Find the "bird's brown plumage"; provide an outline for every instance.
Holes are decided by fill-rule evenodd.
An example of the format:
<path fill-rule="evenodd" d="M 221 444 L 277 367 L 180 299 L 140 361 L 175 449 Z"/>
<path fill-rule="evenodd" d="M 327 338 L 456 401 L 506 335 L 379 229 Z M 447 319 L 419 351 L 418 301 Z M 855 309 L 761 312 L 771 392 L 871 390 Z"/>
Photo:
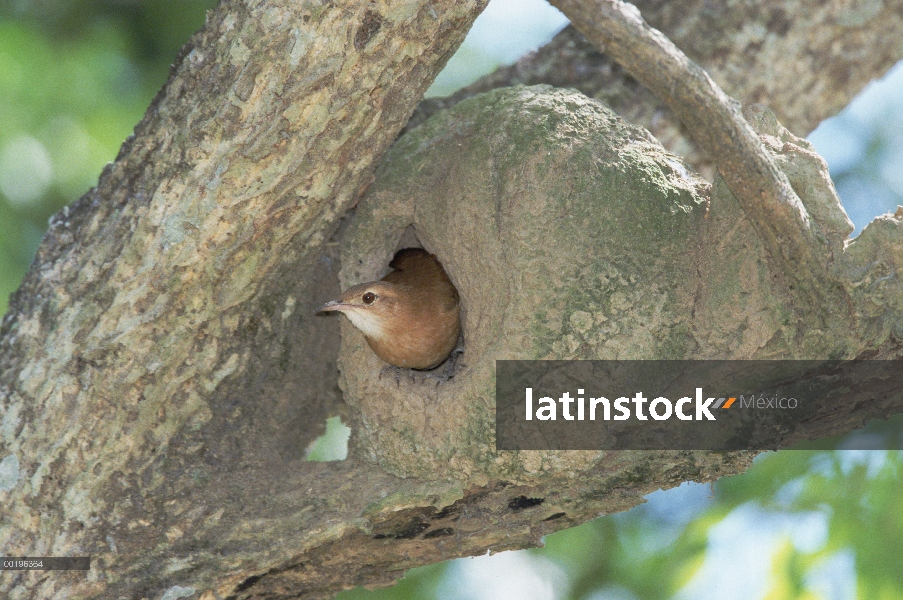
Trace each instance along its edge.
<path fill-rule="evenodd" d="M 364 334 L 369 346 L 383 360 L 398 367 L 418 369 L 432 369 L 444 361 L 456 346 L 460 331 L 460 301 L 458 293 L 436 257 L 419 248 L 409 248 L 398 251 L 389 266 L 394 269 L 380 281 L 368 282 L 351 287 L 334 300 L 320 307 L 319 311 L 341 311 Z"/>

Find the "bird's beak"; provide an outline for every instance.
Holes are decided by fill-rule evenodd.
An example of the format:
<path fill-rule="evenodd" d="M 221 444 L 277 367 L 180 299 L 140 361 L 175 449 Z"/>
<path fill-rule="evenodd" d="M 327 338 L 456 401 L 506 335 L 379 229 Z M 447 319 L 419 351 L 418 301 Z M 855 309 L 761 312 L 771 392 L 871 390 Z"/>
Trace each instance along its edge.
<path fill-rule="evenodd" d="M 333 300 L 328 302 L 327 302 L 321 306 L 316 310 L 317 313 L 324 312 L 339 311 L 343 310 L 347 306 L 338 300 Z"/>

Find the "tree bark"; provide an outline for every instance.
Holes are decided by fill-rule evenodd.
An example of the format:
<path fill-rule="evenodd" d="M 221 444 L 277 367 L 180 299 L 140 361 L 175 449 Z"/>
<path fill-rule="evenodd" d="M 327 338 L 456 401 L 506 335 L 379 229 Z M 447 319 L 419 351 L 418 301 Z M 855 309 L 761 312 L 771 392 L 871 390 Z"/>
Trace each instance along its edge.
<path fill-rule="evenodd" d="M 0 333 L 0 393 L 3 409 L 3 454 L 9 482 L 2 491 L 3 523 L 0 545 L 8 555 L 95 555 L 92 576 L 44 579 L 25 572 L 4 580 L 2 593 L 27 593 L 34 597 L 158 594 L 169 569 L 188 568 L 205 553 L 152 553 L 151 548 L 181 543 L 195 549 L 192 532 L 171 524 L 189 513 L 195 526 L 216 525 L 228 512 L 217 500 L 252 508 L 221 485 L 223 476 L 278 453 L 295 456 L 321 431 L 327 411 L 338 399 L 328 359 L 337 346 L 310 317 L 315 296 L 331 292 L 318 285 L 330 268 L 322 249 L 371 177 L 373 169 L 445 62 L 458 46 L 486 0 L 353 3 L 224 1 L 182 52 L 168 82 L 114 162 L 105 169 L 96 188 L 55 216 L 25 281 L 12 299 Z M 252 566 L 238 561 L 217 568 L 237 575 Z M 214 581 L 214 569 L 201 578 Z"/>
<path fill-rule="evenodd" d="M 342 407 L 334 367 L 340 344 L 334 322 L 312 317 L 313 308 L 336 292 L 341 222 L 372 180 L 373 170 L 485 1 L 413 0 L 336 5 L 277 1 L 223 2 L 182 52 L 168 82 L 94 190 L 54 217 L 41 248 L 0 329 L 0 398 L 2 414 L 0 546 L 7 555 L 93 555 L 91 573 L 4 573 L 0 591 L 11 598 L 92 597 L 159 598 L 165 590 L 208 598 L 328 597 L 347 586 L 386 584 L 409 567 L 452 557 L 535 545 L 543 534 L 639 503 L 642 494 L 690 479 L 706 481 L 747 468 L 751 455 L 626 453 L 531 477 L 502 478 L 496 470 L 402 478 L 375 467 L 365 449 L 341 465 L 303 462 L 304 448 L 320 433 L 325 416 L 342 410 L 361 427 L 359 409 Z M 770 94 L 793 129 L 810 127 L 813 114 L 834 110 L 899 53 L 900 9 L 892 2 L 855 14 L 835 2 L 805 12 L 798 4 L 748 7 L 741 14 L 701 7 L 680 11 L 664 3 L 650 6 L 649 21 L 674 35 L 679 46 L 705 28 L 706 43 L 687 51 L 734 95 L 759 101 Z M 881 356 L 897 356 L 899 296 L 885 275 L 902 264 L 897 221 L 889 218 L 853 249 L 838 278 L 851 281 L 856 307 L 866 306 L 855 331 Z M 819 83 L 821 60 L 853 68 L 828 70 L 830 85 Z M 777 74 L 764 78 L 759 60 L 773 60 Z M 762 45 L 754 60 L 746 51 L 757 39 Z M 716 30 L 716 16 L 731 24 Z"/>

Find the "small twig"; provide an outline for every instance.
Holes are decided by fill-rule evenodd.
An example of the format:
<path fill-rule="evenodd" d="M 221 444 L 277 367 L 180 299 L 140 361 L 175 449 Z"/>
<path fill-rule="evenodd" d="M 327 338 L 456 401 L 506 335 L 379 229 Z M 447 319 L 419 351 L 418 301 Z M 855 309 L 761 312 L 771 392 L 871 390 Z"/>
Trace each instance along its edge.
<path fill-rule="evenodd" d="M 717 164 L 719 172 L 754 226 L 766 249 L 783 273 L 792 280 L 796 292 L 805 295 L 808 306 L 826 308 L 834 304 L 828 297 L 834 295 L 818 281 L 826 271 L 826 255 L 820 251 L 823 244 L 811 226 L 808 214 L 783 173 L 777 167 L 757 135 L 743 118 L 738 106 L 715 84 L 704 70 L 688 58 L 663 34 L 646 23 L 633 5 L 617 0 L 551 0 L 583 35 L 619 63 L 635 78 L 665 102 L 684 124 L 700 146 Z"/>

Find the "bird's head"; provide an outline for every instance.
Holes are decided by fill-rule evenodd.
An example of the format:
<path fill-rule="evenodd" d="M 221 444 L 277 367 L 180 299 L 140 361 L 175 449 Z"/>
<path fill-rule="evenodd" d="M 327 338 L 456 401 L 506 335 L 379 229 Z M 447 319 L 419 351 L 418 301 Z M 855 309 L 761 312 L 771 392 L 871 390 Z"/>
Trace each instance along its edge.
<path fill-rule="evenodd" d="M 327 302 L 318 308 L 316 312 L 327 312 L 336 311 L 344 313 L 349 319 L 353 325 L 368 337 L 378 340 L 385 335 L 391 321 L 395 316 L 400 294 L 397 286 L 391 283 L 382 281 L 376 281 L 356 285 L 343 292 L 337 299 Z"/>

